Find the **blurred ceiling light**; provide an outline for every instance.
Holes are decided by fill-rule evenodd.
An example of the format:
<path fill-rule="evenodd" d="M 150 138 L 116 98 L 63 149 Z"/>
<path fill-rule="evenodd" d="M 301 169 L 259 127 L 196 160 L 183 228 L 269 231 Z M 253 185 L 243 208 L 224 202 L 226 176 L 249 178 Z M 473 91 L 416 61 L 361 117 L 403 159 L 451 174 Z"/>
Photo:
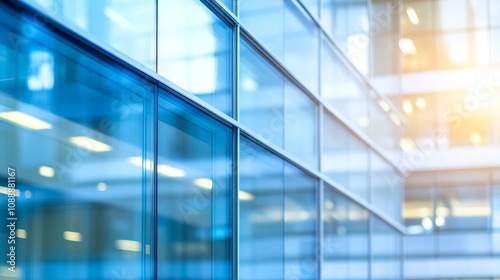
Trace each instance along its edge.
<path fill-rule="evenodd" d="M 426 217 L 422 219 L 422 225 L 424 229 L 428 230 L 432 229 L 433 225 L 433 224 L 432 220 L 428 217 Z"/>
<path fill-rule="evenodd" d="M 328 200 L 326 200 L 324 204 L 326 209 L 329 209 L 330 210 L 334 208 L 334 203 L 332 201 Z"/>
<path fill-rule="evenodd" d="M 55 170 L 53 168 L 46 166 L 40 166 L 39 169 L 39 174 L 42 176 L 51 178 L 52 177 L 55 175 Z"/>
<path fill-rule="evenodd" d="M 238 194 L 239 200 L 245 201 L 252 200 L 254 199 L 254 195 L 251 194 L 247 192 L 240 190 Z"/>
<path fill-rule="evenodd" d="M 136 166 L 141 167 L 142 167 L 143 163 L 142 157 L 140 156 L 136 156 L 138 157 L 132 157 L 128 158 L 128 162 Z M 144 160 L 144 163 L 147 170 L 151 170 L 153 166 L 153 162 L 150 160 Z"/>
<path fill-rule="evenodd" d="M 18 197 L 20 196 L 20 191 L 16 189 L 9 188 L 2 186 L 0 186 L 0 193 L 7 195 L 9 194 L 9 191 L 10 189 L 14 190 L 15 196 Z"/>
<path fill-rule="evenodd" d="M 141 251 L 141 247 L 140 242 L 131 240 L 116 240 L 115 243 L 115 247 L 120 250 L 126 251 L 130 251 L 137 252 Z"/>
<path fill-rule="evenodd" d="M 415 45 L 412 39 L 407 38 L 404 38 L 400 39 L 398 44 L 402 52 L 406 55 L 411 55 L 413 56 L 417 54 L 417 50 Z"/>
<path fill-rule="evenodd" d="M 247 76 L 247 77 L 244 78 L 242 82 L 242 86 L 245 91 L 254 91 L 258 89 L 258 85 L 256 81 L 252 78 Z"/>
<path fill-rule="evenodd" d="M 81 233 L 77 232 L 69 231 L 64 231 L 63 235 L 65 240 L 76 242 L 81 242 L 82 238 Z"/>
<path fill-rule="evenodd" d="M 448 208 L 443 206 L 440 206 L 436 208 L 436 214 L 437 216 L 446 217 L 449 215 L 449 210 Z"/>
<path fill-rule="evenodd" d="M 199 187 L 202 188 L 209 190 L 211 190 L 213 186 L 213 183 L 211 179 L 207 178 L 198 178 L 193 181 L 194 184 Z"/>
<path fill-rule="evenodd" d="M 101 182 L 97 184 L 97 190 L 101 191 L 105 191 L 107 188 L 107 187 L 106 183 L 102 182 Z"/>
<path fill-rule="evenodd" d="M 413 111 L 413 107 L 412 102 L 408 99 L 404 99 L 403 102 L 403 111 L 408 115 L 412 115 Z"/>
<path fill-rule="evenodd" d="M 111 151 L 112 147 L 106 144 L 93 139 L 85 136 L 78 136 L 74 137 L 69 137 L 69 142 L 73 144 L 93 152 L 104 152 Z"/>
<path fill-rule="evenodd" d="M 122 28 L 128 31 L 134 31 L 135 29 L 134 25 L 126 18 L 119 13 L 115 10 L 108 6 L 107 5 L 104 9 L 104 15 L 107 17 L 116 24 Z"/>
<path fill-rule="evenodd" d="M 470 134 L 470 142 L 474 145 L 480 145 L 482 142 L 482 137 L 480 133 L 475 132 Z"/>
<path fill-rule="evenodd" d="M 31 192 L 32 191 L 26 190 L 24 194 L 25 198 L 30 199 L 32 195 Z"/>
<path fill-rule="evenodd" d="M 412 7 L 408 7 L 406 10 L 406 12 L 408 16 L 409 19 L 413 25 L 417 25 L 419 24 L 419 20 L 418 16 L 416 12 Z"/>
<path fill-rule="evenodd" d="M 394 123 L 395 124 L 398 126 L 402 125 L 401 124 L 401 121 L 399 117 L 398 115 L 397 117 L 397 114 L 393 112 L 392 111 L 389 115 L 389 116 Z"/>
<path fill-rule="evenodd" d="M 426 107 L 426 100 L 422 97 L 420 97 L 416 99 L 416 107 L 421 110 L 425 109 Z"/>
<path fill-rule="evenodd" d="M 440 227 L 444 225 L 445 223 L 445 218 L 441 216 L 437 216 L 435 220 L 435 222 L 436 226 Z"/>
<path fill-rule="evenodd" d="M 17 111 L 10 111 L 8 112 L 4 112 L 0 113 L 0 117 L 15 124 L 34 130 L 38 130 L 51 129 L 52 125 L 34 117 Z"/>
<path fill-rule="evenodd" d="M 386 112 L 388 112 L 390 110 L 390 106 L 385 100 L 381 99 L 378 102 L 378 103 L 382 109 Z"/>
<path fill-rule="evenodd" d="M 364 117 L 359 117 L 357 123 L 360 127 L 368 127 L 370 125 L 370 121 L 368 117 L 362 116 Z"/>
<path fill-rule="evenodd" d="M 407 137 L 400 139 L 399 145 L 403 151 L 408 153 L 414 151 L 416 148 L 416 146 L 413 140 Z"/>
<path fill-rule="evenodd" d="M 162 164 L 157 166 L 157 171 L 158 173 L 168 177 L 184 177 L 186 173 L 183 170 L 166 165 L 165 165 Z"/>
<path fill-rule="evenodd" d="M 28 238 L 27 237 L 27 234 L 26 230 L 22 229 L 18 229 L 17 228 L 16 233 L 17 238 L 24 239 Z"/>

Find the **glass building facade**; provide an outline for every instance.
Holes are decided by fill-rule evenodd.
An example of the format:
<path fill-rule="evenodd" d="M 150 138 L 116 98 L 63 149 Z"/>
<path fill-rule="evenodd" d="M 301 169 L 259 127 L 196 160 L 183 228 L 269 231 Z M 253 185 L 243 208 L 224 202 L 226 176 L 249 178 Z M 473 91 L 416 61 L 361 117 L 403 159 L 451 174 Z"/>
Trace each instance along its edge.
<path fill-rule="evenodd" d="M 399 98 L 385 95 L 400 88 L 400 57 L 389 54 L 399 48 L 401 2 L 389 0 L 354 1 L 326 0 L 104 0 L 29 0 L 0 2 L 0 200 L 0 218 L 8 222 L 8 198 L 16 198 L 15 272 L 9 270 L 10 232 L 4 227 L 1 231 L 1 279 L 244 279 L 248 280 L 309 279 L 403 279 L 403 235 L 409 222 L 402 213 L 405 199 L 400 137 L 404 135 L 408 117 L 399 111 Z M 16 170 L 15 191 L 10 186 L 8 168 Z"/>

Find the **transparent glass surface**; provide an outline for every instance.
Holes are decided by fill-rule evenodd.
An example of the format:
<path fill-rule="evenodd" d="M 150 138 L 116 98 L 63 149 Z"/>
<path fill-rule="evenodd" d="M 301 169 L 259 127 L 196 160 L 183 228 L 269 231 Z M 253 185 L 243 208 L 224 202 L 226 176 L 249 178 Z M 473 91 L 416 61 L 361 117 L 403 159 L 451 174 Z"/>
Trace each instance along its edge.
<path fill-rule="evenodd" d="M 353 134 L 332 115 L 325 113 L 324 118 L 324 124 L 322 162 L 322 171 L 332 179 L 361 197 L 368 200 L 369 188 L 369 150 L 367 146 Z"/>
<path fill-rule="evenodd" d="M 435 234 L 430 234 L 426 235 L 404 235 L 404 251 L 405 257 L 426 256 L 431 257 L 436 255 L 437 239 Z"/>
<path fill-rule="evenodd" d="M 493 186 L 492 190 L 493 194 L 492 207 L 493 207 L 492 220 L 492 227 L 496 230 L 500 230 L 500 169 L 494 169 L 493 172 Z"/>
<path fill-rule="evenodd" d="M 239 231 L 240 279 L 316 279 L 317 271 L 316 246 L 317 239 L 316 227 L 317 216 L 316 195 L 316 182 L 300 171 L 248 140 L 242 138 L 240 156 L 240 188 L 239 192 L 240 218 Z"/>
<path fill-rule="evenodd" d="M 231 84 L 232 78 L 231 56 L 232 34 L 231 29 L 216 16 L 202 3 L 196 0 L 158 0 L 158 73 L 185 90 L 193 94 L 225 113 L 231 116 Z"/>
<path fill-rule="evenodd" d="M 151 277 L 151 247 L 152 171 L 143 167 L 143 159 L 152 160 L 152 112 L 154 88 L 147 80 L 143 80 L 119 66 L 91 55 L 92 51 L 78 47 L 33 21 L 34 16 L 12 11 L 0 3 L 0 33 L 8 36 L 0 36 L 0 131 L 2 135 L 0 139 L 0 176 L 2 182 L 7 182 L 7 167 L 15 168 L 16 174 L 16 255 L 17 279 L 106 279 Z M 32 37 L 10 42 L 9 38 L 19 38 L 24 30 L 31 30 Z M 2 183 L 0 202 L 7 208 L 7 196 L 3 195 L 7 186 Z M 3 238 L 6 232 L 2 229 L 2 251 L 8 252 Z M 6 221 L 7 211 L 1 211 L 1 218 Z M 7 256 L 2 254 L 1 260 L 5 265 Z M 1 275 L 5 279 L 6 268 Z"/>
<path fill-rule="evenodd" d="M 458 255 L 462 256 L 473 255 L 485 255 L 490 253 L 491 247 L 490 233 L 485 231 L 469 232 L 464 232 L 456 231 L 454 232 L 443 232 L 438 235 L 437 234 L 438 254 L 442 256 Z"/>
<path fill-rule="evenodd" d="M 324 196 L 324 262 L 322 268 L 323 279 L 331 280 L 334 279 L 369 279 L 369 228 L 368 224 L 369 212 L 328 187 L 325 187 Z"/>
<path fill-rule="evenodd" d="M 378 101 L 374 100 L 370 104 L 370 125 L 369 134 L 373 140 L 386 150 L 393 159 L 399 159 L 401 152 L 401 148 L 399 145 L 399 140 L 402 136 L 404 127 L 403 128 L 401 117 L 393 111 L 389 109 L 388 101 L 380 98 Z"/>
<path fill-rule="evenodd" d="M 230 207 L 231 163 L 231 130 L 221 125 L 169 95 L 169 93 L 160 91 L 158 115 L 158 163 L 157 167 L 158 179 L 158 279 L 230 279 L 231 264 L 230 256 L 232 236 Z"/>
<path fill-rule="evenodd" d="M 407 184 L 404 191 L 405 197 L 403 213 L 403 218 L 409 234 L 419 234 L 431 232 L 434 228 L 434 216 L 433 189 L 429 187 L 415 188 L 409 188 Z"/>
<path fill-rule="evenodd" d="M 242 40 L 241 50 L 239 113 L 240 121 L 264 138 L 284 149 L 313 167 L 317 167 L 318 163 L 317 124 L 317 105 L 307 96 L 282 76 L 246 43 Z"/>
<path fill-rule="evenodd" d="M 489 0 L 489 11 L 490 15 L 489 16 L 490 26 L 494 26 L 496 27 L 500 26 L 500 0 Z"/>
<path fill-rule="evenodd" d="M 371 269 L 371 279 L 389 280 L 393 279 L 395 280 L 402 279 L 402 262 L 403 258 L 402 253 L 402 234 L 398 231 L 387 224 L 380 219 L 372 215 L 373 219 L 373 230 L 370 242 L 372 258 Z"/>
<path fill-rule="evenodd" d="M 255 38 L 280 61 L 286 66 L 291 73 L 295 76 L 310 90 L 315 94 L 318 90 L 317 86 L 318 60 L 318 31 L 316 27 L 303 10 L 299 9 L 296 5 L 288 1 L 264 1 L 240 0 L 240 18 L 243 26 L 248 29 Z"/>
<path fill-rule="evenodd" d="M 349 1 L 341 0 L 321 0 L 321 21 L 327 33 L 338 41 L 340 47 L 355 66 L 364 74 L 368 74 L 369 66 L 368 62 L 370 42 L 369 31 L 368 2 L 364 0 L 353 0 Z"/>
<path fill-rule="evenodd" d="M 402 199 L 402 188 L 403 180 L 401 180 L 401 175 L 386 161 L 373 151 L 372 150 L 370 157 L 370 165 L 371 171 L 370 182 L 371 186 L 370 201 L 378 208 L 397 221 L 401 221 Z"/>
<path fill-rule="evenodd" d="M 371 124 L 368 110 L 369 102 L 374 102 L 370 96 L 368 88 L 362 84 L 346 66 L 341 61 L 338 54 L 334 52 L 333 47 L 327 42 L 323 40 L 322 49 L 321 78 L 321 94 L 327 102 L 349 119 L 358 127 L 363 131 L 368 132 Z"/>
<path fill-rule="evenodd" d="M 85 35 L 94 38 L 100 42 L 107 44 L 154 70 L 156 69 L 156 4 L 154 0 L 103 0 L 99 1 L 89 0 L 23 0 L 23 1 L 35 4 L 37 8 L 40 7 L 56 20 L 62 20 L 64 24 L 69 23 L 83 31 Z M 42 22 L 45 21 L 41 18 L 36 18 Z"/>
<path fill-rule="evenodd" d="M 300 1 L 313 16 L 319 17 L 319 0 L 300 0 Z"/>

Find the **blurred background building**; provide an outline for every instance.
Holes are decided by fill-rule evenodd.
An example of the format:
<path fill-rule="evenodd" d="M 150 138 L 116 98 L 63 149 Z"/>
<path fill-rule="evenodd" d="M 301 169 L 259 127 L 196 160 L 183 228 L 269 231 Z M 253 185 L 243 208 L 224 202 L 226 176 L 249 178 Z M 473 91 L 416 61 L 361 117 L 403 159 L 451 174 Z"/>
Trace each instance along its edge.
<path fill-rule="evenodd" d="M 0 273 L 2 279 L 287 279 L 498 279 L 500 275 L 500 221 L 498 215 L 500 204 L 500 132 L 498 118 L 500 74 L 497 70 L 495 43 L 500 37 L 500 0 L 75 0 L 0 0 L 0 200 L 5 207 L 0 217 L 7 222 L 8 166 L 16 168 L 16 273 L 9 272 L 5 254 Z M 1 229 L 0 248 L 8 254 L 7 230 Z"/>

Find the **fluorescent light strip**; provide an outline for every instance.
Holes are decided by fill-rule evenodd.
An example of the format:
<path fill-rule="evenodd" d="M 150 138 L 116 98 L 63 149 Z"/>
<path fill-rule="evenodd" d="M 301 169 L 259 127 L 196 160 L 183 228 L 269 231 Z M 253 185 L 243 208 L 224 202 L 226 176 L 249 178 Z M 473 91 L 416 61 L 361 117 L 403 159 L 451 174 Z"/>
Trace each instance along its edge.
<path fill-rule="evenodd" d="M 81 233 L 77 232 L 69 231 L 64 231 L 63 235 L 65 240 L 76 242 L 81 242 L 82 238 Z"/>
<path fill-rule="evenodd" d="M 8 112 L 4 112 L 0 113 L 0 117 L 12 123 L 34 130 L 39 130 L 50 129 L 53 127 L 50 124 L 34 117 L 20 112 L 18 111 L 10 111 Z"/>
<path fill-rule="evenodd" d="M 106 144 L 93 139 L 85 136 L 74 136 L 76 137 L 71 137 L 69 138 L 69 142 L 76 145 L 93 152 L 104 152 L 111 151 L 112 147 Z"/>
<path fill-rule="evenodd" d="M 162 164 L 161 164 L 157 166 L 157 169 L 158 173 L 168 177 L 183 177 L 187 174 L 186 173 L 185 171 L 177 168 Z M 130 157 L 129 159 L 128 157 L 128 162 L 136 166 L 141 167 L 142 167 L 143 162 L 142 157 Z M 144 164 L 145 164 L 147 170 L 151 170 L 153 166 L 153 162 L 149 160 L 144 160 Z"/>
<path fill-rule="evenodd" d="M 17 228 L 16 233 L 17 238 L 24 239 L 28 238 L 27 237 L 27 234 L 26 230 L 22 229 L 18 229 Z"/>
<path fill-rule="evenodd" d="M 0 186 L 0 193 L 7 195 L 9 194 L 9 190 L 12 188 L 3 187 L 5 186 Z M 15 196 L 18 197 L 20 196 L 20 191 L 16 189 L 14 189 L 15 191 Z"/>
<path fill-rule="evenodd" d="M 417 25 L 419 24 L 419 20 L 418 16 L 416 12 L 412 7 L 408 7 L 406 10 L 407 14 L 409 19 L 413 25 Z"/>
<path fill-rule="evenodd" d="M 51 178 L 52 177 L 55 175 L 55 171 L 52 167 L 44 166 L 40 166 L 39 170 L 39 174 L 42 176 Z"/>
<path fill-rule="evenodd" d="M 141 247 L 140 242 L 131 240 L 116 240 L 115 243 L 115 247 L 120 250 L 128 251 L 139 252 L 141 251 Z"/>

